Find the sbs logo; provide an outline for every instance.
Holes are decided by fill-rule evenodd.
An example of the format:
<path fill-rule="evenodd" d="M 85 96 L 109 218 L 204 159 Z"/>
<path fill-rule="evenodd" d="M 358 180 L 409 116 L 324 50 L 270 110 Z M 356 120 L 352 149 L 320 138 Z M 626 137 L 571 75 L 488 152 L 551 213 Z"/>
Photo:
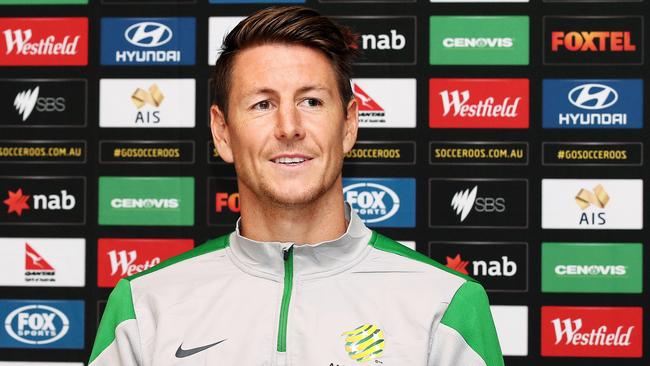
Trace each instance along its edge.
<path fill-rule="evenodd" d="M 57 309 L 46 305 L 28 305 L 19 308 L 10 313 L 5 320 L 5 329 L 12 338 L 20 342 L 28 344 L 37 345 L 50 344 L 64 337 L 68 332 L 70 325 L 69 320 L 64 313 Z"/>
<path fill-rule="evenodd" d="M 344 187 L 343 192 L 345 199 L 359 215 L 364 223 L 377 223 L 387 220 L 393 216 L 398 212 L 400 205 L 399 196 L 392 190 L 386 186 L 374 183 L 357 183 Z"/>
<path fill-rule="evenodd" d="M 162 46 L 171 41 L 173 34 L 172 30 L 167 26 L 163 24 L 155 22 L 141 22 L 132 25 L 126 29 L 124 36 L 128 42 L 136 46 L 150 48 Z"/>
<path fill-rule="evenodd" d="M 605 85 L 592 83 L 588 84 L 582 84 L 570 90 L 568 96 L 570 103 L 579 108 L 590 110 L 598 110 L 608 108 L 616 103 L 618 99 L 618 94 L 615 89 Z"/>

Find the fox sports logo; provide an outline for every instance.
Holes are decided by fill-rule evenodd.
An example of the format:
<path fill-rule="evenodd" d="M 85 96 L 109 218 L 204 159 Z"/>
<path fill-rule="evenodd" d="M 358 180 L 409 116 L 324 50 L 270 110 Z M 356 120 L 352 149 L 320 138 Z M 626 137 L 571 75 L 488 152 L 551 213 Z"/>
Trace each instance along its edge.
<path fill-rule="evenodd" d="M 382 222 L 391 218 L 398 212 L 400 205 L 399 196 L 391 189 L 381 184 L 365 182 L 351 184 L 343 188 L 344 199 L 347 201 L 364 222 L 369 224 Z"/>
<path fill-rule="evenodd" d="M 38 345 L 49 344 L 57 341 L 65 336 L 68 332 L 70 326 L 69 320 L 65 314 L 59 310 L 50 306 L 33 304 L 18 308 L 11 312 L 5 319 L 5 329 L 8 335 L 17 341 L 25 344 Z"/>

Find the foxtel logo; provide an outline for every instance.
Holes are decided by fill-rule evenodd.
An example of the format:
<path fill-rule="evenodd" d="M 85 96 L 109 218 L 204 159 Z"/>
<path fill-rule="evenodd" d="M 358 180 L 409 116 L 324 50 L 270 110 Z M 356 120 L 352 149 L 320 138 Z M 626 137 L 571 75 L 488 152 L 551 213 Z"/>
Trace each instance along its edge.
<path fill-rule="evenodd" d="M 551 47 L 552 51 L 557 52 L 562 48 L 574 52 L 601 52 L 605 51 L 620 52 L 633 52 L 637 50 L 636 45 L 631 43 L 631 32 L 627 31 L 605 32 L 582 32 L 572 31 L 568 32 L 558 31 L 551 32 Z"/>
<path fill-rule="evenodd" d="M 143 198 L 145 199 L 137 198 L 113 198 L 110 203 L 112 208 L 120 209 L 139 208 L 152 209 L 150 208 L 161 209 L 175 209 L 180 207 L 180 203 L 178 199 L 157 199 Z"/>
<path fill-rule="evenodd" d="M 625 347 L 631 345 L 631 337 L 635 326 L 629 326 L 626 330 L 624 326 L 618 326 L 615 331 L 608 332 L 608 327 L 604 325 L 586 332 L 579 332 L 582 328 L 582 318 L 574 319 L 568 318 L 564 319 L 556 318 L 550 321 L 552 322 L 555 334 L 555 345 L 562 343 L 566 345 L 583 346 L 606 346 Z"/>
<path fill-rule="evenodd" d="M 34 42 L 30 42 L 32 38 L 32 29 L 23 30 L 19 29 L 14 30 L 8 29 L 3 32 L 6 43 L 6 54 L 8 55 L 13 52 L 17 55 L 24 55 L 28 56 L 37 55 L 41 56 L 46 55 L 78 55 L 78 43 L 81 37 L 77 35 L 73 37 L 69 36 L 64 36 L 62 40 L 57 41 L 55 36 L 51 35 Z"/>
<path fill-rule="evenodd" d="M 446 117 L 451 112 L 454 117 L 481 117 L 504 118 L 516 118 L 518 115 L 517 110 L 522 97 L 516 97 L 512 102 L 510 97 L 505 97 L 500 104 L 495 104 L 495 98 L 490 97 L 477 101 L 469 102 L 471 95 L 469 90 L 460 91 L 456 90 L 451 91 L 445 90 L 439 93 L 442 99 L 443 109 L 443 116 Z"/>
<path fill-rule="evenodd" d="M 111 269 L 111 276 L 117 275 L 118 271 L 120 276 L 130 276 L 143 271 L 160 263 L 161 261 L 160 257 L 155 257 L 140 264 L 135 264 L 138 257 L 136 250 L 125 251 L 127 250 L 121 250 L 119 251 L 113 250 L 108 252 Z"/>

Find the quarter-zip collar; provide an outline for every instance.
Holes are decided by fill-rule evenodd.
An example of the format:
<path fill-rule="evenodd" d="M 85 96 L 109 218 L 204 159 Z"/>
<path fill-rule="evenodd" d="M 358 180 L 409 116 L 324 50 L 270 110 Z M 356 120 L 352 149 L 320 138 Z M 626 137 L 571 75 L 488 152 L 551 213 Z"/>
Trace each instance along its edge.
<path fill-rule="evenodd" d="M 355 262 L 369 250 L 368 243 L 373 232 L 368 228 L 346 202 L 345 207 L 345 216 L 349 223 L 345 233 L 336 239 L 313 244 L 294 245 L 293 250 L 294 270 L 295 274 L 302 277 L 334 272 L 344 269 Z M 230 251 L 232 259 L 243 269 L 265 277 L 282 278 L 284 274 L 284 251 L 296 243 L 288 242 L 264 242 L 252 240 L 241 235 L 240 229 L 241 217 L 237 222 L 236 229 L 230 236 Z"/>

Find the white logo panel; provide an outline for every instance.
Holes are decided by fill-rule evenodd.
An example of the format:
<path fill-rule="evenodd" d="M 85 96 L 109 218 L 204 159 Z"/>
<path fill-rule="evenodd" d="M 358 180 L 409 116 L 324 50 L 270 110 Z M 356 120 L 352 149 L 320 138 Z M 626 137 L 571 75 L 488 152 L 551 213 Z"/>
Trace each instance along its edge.
<path fill-rule="evenodd" d="M 208 65 L 214 66 L 219 56 L 222 43 L 224 38 L 239 22 L 246 17 L 209 17 L 209 36 Z"/>
<path fill-rule="evenodd" d="M 494 321 L 502 352 L 504 356 L 526 356 L 528 353 L 528 306 L 507 306 L 495 305 L 490 307 Z"/>
<path fill-rule="evenodd" d="M 0 238 L 0 286 L 47 287 L 85 287 L 85 239 L 81 238 Z"/>
<path fill-rule="evenodd" d="M 143 128 L 157 128 L 180 127 L 191 128 L 195 126 L 195 79 L 100 79 L 100 115 L 99 121 L 100 127 Z"/>
<path fill-rule="evenodd" d="M 542 179 L 542 228 L 547 229 L 643 229 L 643 181 L 638 179 Z"/>
<path fill-rule="evenodd" d="M 367 79 L 352 79 L 352 88 L 359 105 L 359 127 L 364 128 L 412 128 L 416 127 L 416 79 L 379 78 Z"/>

